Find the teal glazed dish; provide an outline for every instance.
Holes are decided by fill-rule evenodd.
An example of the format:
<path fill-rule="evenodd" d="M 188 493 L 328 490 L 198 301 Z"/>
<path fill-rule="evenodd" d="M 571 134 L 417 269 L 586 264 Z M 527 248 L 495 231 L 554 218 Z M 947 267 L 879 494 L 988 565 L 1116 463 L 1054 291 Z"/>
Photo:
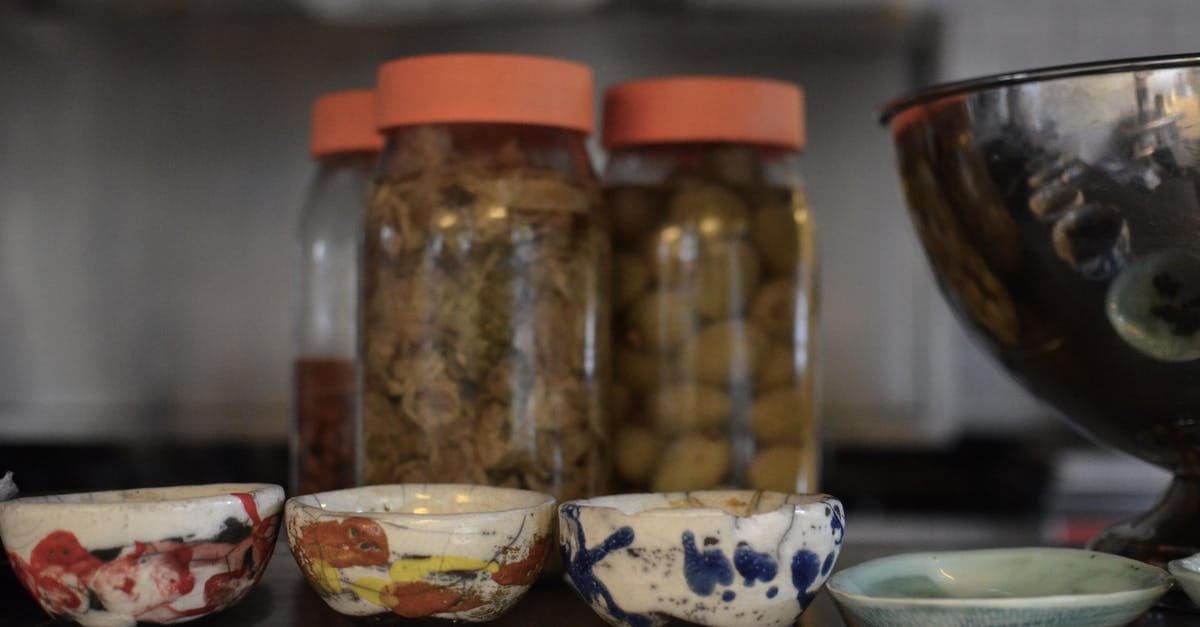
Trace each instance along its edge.
<path fill-rule="evenodd" d="M 1172 578 L 1162 569 L 1116 555 L 1076 549 L 1048 548 L 1014 548 L 896 555 L 867 562 L 836 572 L 826 584 L 844 619 L 850 626 L 875 627 L 938 627 L 1028 625 L 1051 627 L 1116 627 L 1130 623 L 1151 608 L 1172 585 Z"/>

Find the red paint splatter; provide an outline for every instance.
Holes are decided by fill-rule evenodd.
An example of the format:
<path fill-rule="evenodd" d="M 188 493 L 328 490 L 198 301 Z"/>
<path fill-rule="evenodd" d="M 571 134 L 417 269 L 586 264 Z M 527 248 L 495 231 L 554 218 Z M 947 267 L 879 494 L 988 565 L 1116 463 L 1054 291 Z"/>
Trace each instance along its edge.
<path fill-rule="evenodd" d="M 25 562 L 21 557 L 14 552 L 7 552 L 8 559 L 13 568 L 18 579 L 27 590 L 36 595 L 36 578 L 30 565 Z"/>
<path fill-rule="evenodd" d="M 140 617 L 161 608 L 192 591 L 197 583 L 190 569 L 192 550 L 190 546 L 164 542 L 155 545 L 136 543 L 133 549 L 97 569 L 88 583 L 92 591 L 104 606 L 111 609 L 124 608 L 134 615 Z"/>
<path fill-rule="evenodd" d="M 433 585 L 419 580 L 418 582 L 394 583 L 385 586 L 381 591 L 381 599 L 391 604 L 393 612 L 407 618 L 418 618 L 440 613 L 451 613 L 462 612 L 482 606 L 487 602 L 474 593 L 465 593 L 461 590 Z"/>
<path fill-rule="evenodd" d="M 261 519 L 253 496 L 247 493 L 233 493 L 232 495 L 238 498 L 242 503 L 245 510 L 253 523 L 259 523 Z"/>
<path fill-rule="evenodd" d="M 8 558 L 20 582 L 35 598 L 46 611 L 56 615 L 80 609 L 83 605 L 83 596 L 87 590 L 79 586 L 77 578 L 67 574 L 60 565 L 49 566 L 51 574 L 43 574 L 21 558 L 14 552 L 8 552 Z M 80 590 L 60 582 L 57 578 L 66 575 Z"/>
<path fill-rule="evenodd" d="M 515 562 L 504 564 L 491 576 L 493 580 L 502 585 L 528 585 L 536 581 L 542 569 L 550 549 L 550 539 L 546 537 L 536 537 L 532 543 L 526 558 Z"/>
<path fill-rule="evenodd" d="M 253 545 L 253 558 L 255 565 L 261 566 L 268 560 L 273 550 L 279 527 L 280 519 L 279 515 L 269 517 L 255 524 L 252 529 Z M 262 569 L 258 568 L 260 577 Z"/>
<path fill-rule="evenodd" d="M 83 596 L 79 591 L 51 576 L 38 575 L 36 581 L 37 594 L 43 606 L 53 613 L 60 614 L 81 609 L 84 605 Z"/>
<path fill-rule="evenodd" d="M 104 562 L 85 549 L 71 531 L 57 530 L 47 535 L 34 547 L 28 564 L 13 552 L 7 553 L 18 578 L 48 612 L 55 615 L 85 611 L 90 593 L 108 610 L 128 613 L 141 620 L 159 622 L 203 614 L 229 606 L 252 586 L 263 574 L 278 532 L 279 515 L 262 520 L 252 497 L 247 494 L 237 494 L 253 523 L 252 534 L 237 544 L 203 542 L 188 544 L 171 541 L 147 543 L 135 542 L 111 561 Z M 203 581 L 205 607 L 177 609 L 170 605 L 192 592 L 197 583 L 192 564 L 204 564 L 202 572 L 210 572 L 214 566 L 226 569 Z"/>
<path fill-rule="evenodd" d="M 341 521 L 325 521 L 306 525 L 300 529 L 300 549 L 311 559 L 319 559 L 336 568 L 351 566 L 372 566 L 386 564 L 390 556 L 385 532 L 379 524 L 367 518 L 356 517 Z"/>
<path fill-rule="evenodd" d="M 35 547 L 31 553 L 30 565 L 34 572 L 42 572 L 57 566 L 83 580 L 103 563 L 83 547 L 73 533 L 63 530 L 56 530 L 44 537 Z"/>

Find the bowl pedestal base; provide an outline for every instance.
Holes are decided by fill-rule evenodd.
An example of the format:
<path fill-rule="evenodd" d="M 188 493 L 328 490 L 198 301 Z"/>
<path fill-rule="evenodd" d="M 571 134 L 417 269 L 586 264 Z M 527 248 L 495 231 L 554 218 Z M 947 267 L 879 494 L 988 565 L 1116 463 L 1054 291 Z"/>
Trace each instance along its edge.
<path fill-rule="evenodd" d="M 1187 477 L 1176 475 L 1160 500 L 1148 511 L 1114 523 L 1088 543 L 1089 549 L 1133 558 L 1165 569 L 1169 561 L 1200 552 L 1200 477 Z M 1160 600 L 1159 606 L 1181 611 L 1200 612 L 1200 608 L 1193 604 L 1181 590 L 1173 589 Z"/>

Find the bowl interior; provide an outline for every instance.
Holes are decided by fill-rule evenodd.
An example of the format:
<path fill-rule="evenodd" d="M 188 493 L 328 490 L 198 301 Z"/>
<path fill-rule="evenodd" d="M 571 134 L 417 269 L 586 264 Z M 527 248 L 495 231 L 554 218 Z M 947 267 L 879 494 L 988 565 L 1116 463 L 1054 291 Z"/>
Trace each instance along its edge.
<path fill-rule="evenodd" d="M 1046 597 L 1068 595 L 1102 594 L 1149 589 L 1167 585 L 1170 579 L 1161 569 L 1115 555 L 1072 549 L 1026 548 L 900 555 L 872 561 L 840 571 L 828 583 L 831 588 L 844 593 L 875 598 L 902 599 L 993 599 Z"/>
<path fill-rule="evenodd" d="M 741 490 L 725 490 L 721 491 L 700 491 L 673 493 L 655 493 L 612 495 L 577 501 L 578 505 L 586 507 L 609 507 L 628 515 L 651 511 L 665 513 L 673 510 L 693 514 L 698 510 L 703 510 L 743 517 L 775 511 L 785 506 L 813 504 L 831 499 L 827 495 L 815 494 L 793 494 L 765 491 Z"/>
<path fill-rule="evenodd" d="M 1172 574 L 1176 576 L 1186 576 L 1200 580 L 1200 554 L 1196 554 L 1188 557 L 1172 561 L 1169 565 L 1169 569 Z"/>
<path fill-rule="evenodd" d="M 388 513 L 418 515 L 445 515 L 485 513 L 532 508 L 553 503 L 553 498 L 545 494 L 526 490 L 461 484 L 400 484 L 371 486 L 311 494 L 297 499 L 300 503 L 327 511 L 362 513 Z"/>

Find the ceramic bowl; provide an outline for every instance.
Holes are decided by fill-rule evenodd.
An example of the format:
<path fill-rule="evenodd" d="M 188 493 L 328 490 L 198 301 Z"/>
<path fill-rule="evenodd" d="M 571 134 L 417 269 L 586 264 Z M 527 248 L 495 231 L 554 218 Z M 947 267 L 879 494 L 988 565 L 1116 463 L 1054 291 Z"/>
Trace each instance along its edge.
<path fill-rule="evenodd" d="M 274 548 L 284 496 L 281 486 L 266 484 L 212 484 L 20 498 L 0 504 L 0 537 L 18 579 L 49 614 L 88 626 L 133 626 L 136 622 L 171 623 L 187 621 L 228 608 L 243 598 L 259 580 Z"/>
<path fill-rule="evenodd" d="M 1195 605 L 1200 606 L 1200 553 L 1188 557 L 1174 560 L 1168 563 L 1168 570 L 1178 584 Z"/>
<path fill-rule="evenodd" d="M 554 499 L 550 495 L 517 489 L 451 484 L 378 485 L 289 498 L 285 510 L 287 538 L 295 559 L 312 586 L 333 610 L 351 616 L 385 616 L 390 613 L 407 618 L 429 617 L 478 622 L 496 618 L 516 603 L 537 579 L 553 543 Z"/>
<path fill-rule="evenodd" d="M 1148 610 L 1171 586 L 1171 577 L 1159 568 L 1116 555 L 1076 549 L 1040 548 L 1016 548 L 898 555 L 874 560 L 839 571 L 829 580 L 828 589 L 848 623 L 870 627 L 936 627 L 1024 625 L 1099 627 L 1126 625 Z"/>
<path fill-rule="evenodd" d="M 831 496 L 748 491 L 710 491 L 702 492 L 619 495 L 563 503 L 559 508 L 559 541 L 569 582 L 602 618 L 614 626 L 649 627 L 676 618 L 699 624 L 728 626 L 792 624 L 807 607 L 831 571 L 842 545 L 845 518 L 840 502 Z"/>

